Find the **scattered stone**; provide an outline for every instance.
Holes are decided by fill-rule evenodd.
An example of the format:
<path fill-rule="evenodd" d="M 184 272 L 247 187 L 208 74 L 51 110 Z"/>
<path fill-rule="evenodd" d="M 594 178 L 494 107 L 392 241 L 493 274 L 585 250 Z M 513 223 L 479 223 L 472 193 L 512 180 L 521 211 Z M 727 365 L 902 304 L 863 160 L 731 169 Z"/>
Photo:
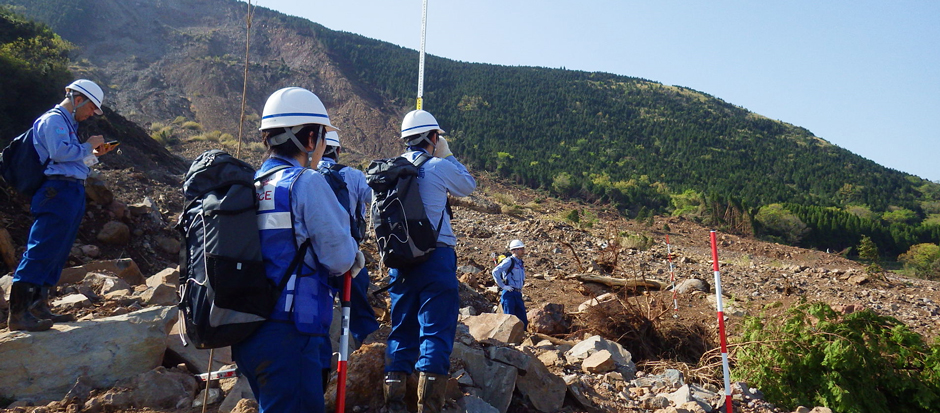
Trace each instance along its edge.
<path fill-rule="evenodd" d="M 148 287 L 140 296 L 144 304 L 149 306 L 154 305 L 174 305 L 178 303 L 177 292 L 174 286 L 167 284 L 161 284 L 156 287 Z"/>
<path fill-rule="evenodd" d="M 636 367 L 632 360 L 632 355 L 619 344 L 615 342 L 607 340 L 599 336 L 591 336 L 577 344 L 564 354 L 569 364 L 575 364 L 584 360 L 596 352 L 603 350 L 607 350 L 611 355 L 613 360 L 616 364 L 617 370 L 621 372 L 626 379 L 632 379 L 636 372 Z"/>
<path fill-rule="evenodd" d="M 100 172 L 93 170 L 88 175 L 85 181 L 86 198 L 93 202 L 95 204 L 103 206 L 111 204 L 114 200 L 114 196 L 112 192 L 101 178 Z"/>
<path fill-rule="evenodd" d="M 155 287 L 162 284 L 168 284 L 175 287 L 179 285 L 179 267 L 167 268 L 146 279 L 146 285 L 149 287 Z"/>
<path fill-rule="evenodd" d="M 154 241 L 157 247 L 161 250 L 167 253 L 172 254 L 178 254 L 181 248 L 181 244 L 179 240 L 169 237 L 157 236 Z"/>
<path fill-rule="evenodd" d="M 93 258 L 97 258 L 100 254 L 100 248 L 95 245 L 88 244 L 90 245 L 84 245 L 80 247 L 80 249 L 83 255 Z"/>
<path fill-rule="evenodd" d="M 110 221 L 104 225 L 98 233 L 97 239 L 103 243 L 113 245 L 121 245 L 126 244 L 130 241 L 131 235 L 130 228 L 124 223 L 117 221 Z"/>
<path fill-rule="evenodd" d="M 676 292 L 683 294 L 687 294 L 696 291 L 707 293 L 710 291 L 710 285 L 703 280 L 695 278 L 691 278 L 681 281 L 676 287 Z"/>
<path fill-rule="evenodd" d="M 588 373 L 604 373 L 612 371 L 616 368 L 616 364 L 610 352 L 606 350 L 602 350 L 592 354 L 582 362 L 582 370 Z"/>
<path fill-rule="evenodd" d="M 56 308 L 67 309 L 82 308 L 87 307 L 91 305 L 91 301 L 83 294 L 71 294 L 55 300 L 51 303 L 52 307 Z"/>
<path fill-rule="evenodd" d="M 71 267 L 64 269 L 57 285 L 70 284 L 75 284 L 81 282 L 89 272 L 103 274 L 109 274 L 114 275 L 132 285 L 137 285 L 144 284 L 146 280 L 136 263 L 130 258 L 123 259 L 95 261 L 81 266 Z"/>
<path fill-rule="evenodd" d="M 217 388 L 208 388 L 208 397 L 206 397 L 206 389 L 203 388 L 195 397 L 192 402 L 192 407 L 202 407 L 205 400 L 205 404 L 210 405 L 218 403 L 222 398 L 222 393 L 221 389 Z"/>
<path fill-rule="evenodd" d="M 153 205 L 153 201 L 149 197 L 145 197 L 143 201 L 138 203 L 133 204 L 128 206 L 128 209 L 132 217 L 138 217 L 144 215 L 150 214 L 152 210 Z"/>
<path fill-rule="evenodd" d="M 221 413 L 229 413 L 233 411 L 240 400 L 245 399 L 256 401 L 256 399 L 252 392 L 248 381 L 243 377 L 239 376 L 236 380 L 234 385 L 227 393 L 223 401 L 218 410 Z"/>

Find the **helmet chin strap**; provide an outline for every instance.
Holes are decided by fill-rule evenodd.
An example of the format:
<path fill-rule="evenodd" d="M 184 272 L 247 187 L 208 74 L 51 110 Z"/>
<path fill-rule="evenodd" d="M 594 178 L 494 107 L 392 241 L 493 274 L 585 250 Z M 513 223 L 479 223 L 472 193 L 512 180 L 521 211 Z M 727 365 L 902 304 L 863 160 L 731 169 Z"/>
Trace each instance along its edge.
<path fill-rule="evenodd" d="M 74 91 L 69 91 L 66 96 L 67 96 L 72 107 L 72 111 L 71 112 L 74 118 L 76 113 L 79 108 L 87 104 L 88 103 L 88 99 L 87 98 L 80 104 L 76 106 L 74 99 Z"/>
<path fill-rule="evenodd" d="M 315 142 L 314 149 L 309 151 L 304 147 L 296 137 L 296 133 L 300 132 L 304 127 L 306 125 L 298 125 L 291 128 L 285 128 L 285 132 L 276 136 L 269 138 L 269 144 L 272 146 L 276 146 L 284 143 L 289 140 L 294 143 L 296 147 L 306 154 L 307 159 L 306 166 L 310 166 L 312 163 L 313 157 L 316 147 L 323 135 L 324 127 L 320 126 L 321 136 L 318 137 Z"/>

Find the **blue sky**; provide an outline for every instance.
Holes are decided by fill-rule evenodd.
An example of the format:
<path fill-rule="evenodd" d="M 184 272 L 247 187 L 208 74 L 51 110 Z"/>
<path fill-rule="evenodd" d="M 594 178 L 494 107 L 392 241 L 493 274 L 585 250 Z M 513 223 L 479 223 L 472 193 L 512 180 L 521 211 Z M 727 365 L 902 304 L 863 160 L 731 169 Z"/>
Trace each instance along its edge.
<path fill-rule="evenodd" d="M 940 1 L 700 1 L 631 1 L 429 0 L 426 53 L 461 61 L 610 72 L 696 89 L 765 116 L 807 128 L 821 138 L 885 166 L 940 182 L 940 26 Z M 347 1 L 253 0 L 253 4 L 310 19 L 327 27 L 419 49 L 422 0 L 355 0 Z"/>

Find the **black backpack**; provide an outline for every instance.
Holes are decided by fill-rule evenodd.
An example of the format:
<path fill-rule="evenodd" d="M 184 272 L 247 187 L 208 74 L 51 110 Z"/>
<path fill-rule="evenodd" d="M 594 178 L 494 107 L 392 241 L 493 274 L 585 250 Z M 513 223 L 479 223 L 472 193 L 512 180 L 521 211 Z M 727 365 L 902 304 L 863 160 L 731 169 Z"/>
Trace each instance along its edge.
<path fill-rule="evenodd" d="M 0 172 L 4 181 L 18 192 L 31 198 L 46 179 L 44 172 L 51 159 L 41 162 L 34 146 L 33 128 L 31 126 L 27 131 L 12 140 L 0 155 Z"/>
<path fill-rule="evenodd" d="M 417 176 L 420 168 L 431 157 L 426 154 L 421 154 L 412 162 L 403 157 L 375 160 L 370 165 L 367 171 L 367 182 L 374 192 L 371 218 L 382 263 L 388 268 L 406 268 L 427 261 L 431 252 L 435 249 L 439 231 L 431 225 L 418 190 Z"/>
<path fill-rule="evenodd" d="M 351 235 L 360 244 L 365 237 L 365 221 L 363 223 L 361 206 L 357 204 L 354 212 L 350 204 L 350 196 L 347 184 L 339 172 L 347 166 L 336 163 L 328 168 L 320 168 L 318 171 L 327 178 L 326 179 L 338 200 L 343 207 L 350 216 L 350 223 Z"/>
<path fill-rule="evenodd" d="M 257 216 L 258 200 L 255 190 L 255 170 L 251 166 L 221 150 L 210 150 L 196 158 L 185 176 L 183 187 L 185 205 L 176 227 L 184 240 L 180 255 L 180 308 L 185 333 L 196 348 L 203 349 L 225 347 L 239 342 L 251 335 L 270 315 L 286 282 L 291 277 L 283 277 L 282 285 L 275 285 L 266 275 L 262 254 Z M 309 244 L 309 240 L 300 247 L 289 268 L 288 273 L 298 266 Z M 273 169 L 257 179 L 260 180 L 287 166 Z"/>

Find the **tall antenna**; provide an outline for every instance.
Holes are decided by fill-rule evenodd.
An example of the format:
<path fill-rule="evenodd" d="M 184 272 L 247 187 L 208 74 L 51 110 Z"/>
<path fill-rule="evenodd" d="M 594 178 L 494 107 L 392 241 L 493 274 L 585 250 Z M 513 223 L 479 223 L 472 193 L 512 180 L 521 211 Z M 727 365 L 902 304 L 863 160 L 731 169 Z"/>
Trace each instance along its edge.
<path fill-rule="evenodd" d="M 251 0 L 248 0 L 248 10 L 246 18 L 246 45 L 245 60 L 244 75 L 243 92 L 241 102 L 241 109 L 236 150 L 236 159 L 240 154 L 240 148 L 242 139 L 244 122 L 245 120 L 245 112 L 249 65 L 250 35 L 250 30 L 252 22 L 253 11 L 252 9 Z"/>
<path fill-rule="evenodd" d="M 422 110 L 423 106 L 424 71 L 425 61 L 426 24 L 427 22 L 427 0 L 423 0 L 421 35 L 419 61 L 418 88 L 416 106 L 416 110 Z"/>

